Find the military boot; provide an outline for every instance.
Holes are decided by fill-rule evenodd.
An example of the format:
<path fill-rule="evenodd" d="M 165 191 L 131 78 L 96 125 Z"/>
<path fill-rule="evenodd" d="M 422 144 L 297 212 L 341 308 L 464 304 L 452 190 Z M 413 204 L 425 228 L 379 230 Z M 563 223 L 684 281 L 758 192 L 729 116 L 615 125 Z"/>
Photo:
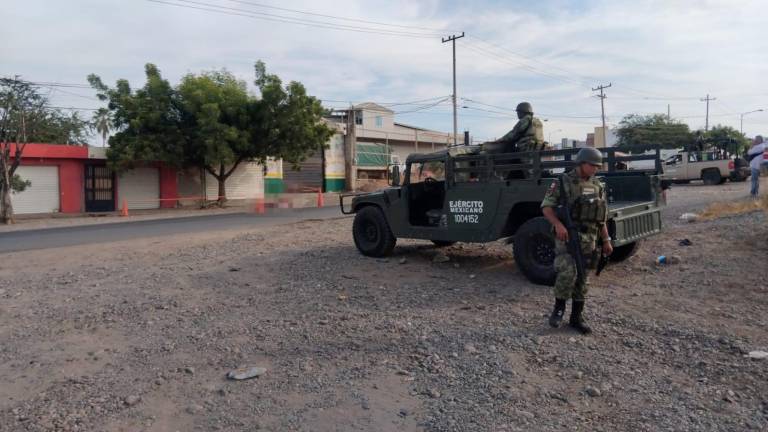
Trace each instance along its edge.
<path fill-rule="evenodd" d="M 585 304 L 584 300 L 572 300 L 572 309 L 569 322 L 569 325 L 577 330 L 583 334 L 590 334 L 592 331 L 590 327 L 586 324 L 582 314 Z"/>
<path fill-rule="evenodd" d="M 558 328 L 562 322 L 565 310 L 566 304 L 566 299 L 560 299 L 556 298 L 555 306 L 549 318 L 549 324 L 551 327 Z"/>

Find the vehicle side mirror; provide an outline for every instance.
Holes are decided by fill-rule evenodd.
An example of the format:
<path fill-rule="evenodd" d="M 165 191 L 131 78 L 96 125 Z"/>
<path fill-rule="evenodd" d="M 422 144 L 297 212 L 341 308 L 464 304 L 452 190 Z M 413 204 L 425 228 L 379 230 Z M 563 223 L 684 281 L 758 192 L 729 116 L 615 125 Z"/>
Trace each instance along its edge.
<path fill-rule="evenodd" d="M 390 168 L 388 181 L 389 185 L 394 186 L 400 186 L 400 169 L 399 165 L 391 165 Z"/>

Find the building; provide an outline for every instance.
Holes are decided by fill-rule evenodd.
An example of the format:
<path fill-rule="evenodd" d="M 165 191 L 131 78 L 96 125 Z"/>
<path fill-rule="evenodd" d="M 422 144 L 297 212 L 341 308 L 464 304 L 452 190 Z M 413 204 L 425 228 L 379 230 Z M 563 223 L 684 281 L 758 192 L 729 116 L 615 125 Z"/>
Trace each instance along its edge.
<path fill-rule="evenodd" d="M 341 167 L 341 155 L 345 163 L 344 178 L 352 178 L 356 184 L 352 189 L 364 189 L 366 185 L 374 188 L 382 185 L 386 178 L 386 169 L 389 164 L 402 164 L 410 154 L 430 152 L 445 148 L 453 142 L 452 134 L 435 131 L 394 121 L 396 112 L 386 107 L 369 101 L 352 107 L 348 110 L 336 110 L 328 117 L 329 121 L 336 124 L 339 131 L 337 135 L 343 135 L 343 141 L 336 140 L 334 157 L 338 158 L 336 170 Z M 353 149 L 347 149 L 347 142 L 354 140 Z M 351 165 L 353 172 L 347 175 L 347 165 Z M 346 164 L 346 157 L 352 157 L 352 164 Z M 339 172 L 335 171 L 336 180 L 340 179 Z M 341 184 L 336 182 L 337 187 Z"/>
<path fill-rule="evenodd" d="M 172 198 L 177 197 L 177 187 L 176 170 L 157 162 L 148 162 L 117 175 L 107 166 L 105 149 L 94 147 L 31 143 L 25 146 L 20 165 L 15 173 L 32 183 L 22 192 L 11 196 L 15 214 L 103 212 L 115 211 L 124 200 L 131 209 L 170 208 L 176 205 Z"/>
<path fill-rule="evenodd" d="M 617 129 L 607 128 L 605 136 L 605 143 L 603 140 L 603 127 L 594 127 L 594 134 L 587 134 L 593 136 L 593 147 L 601 148 L 606 147 L 615 147 L 618 143 L 618 136 Z M 589 141 L 589 138 L 586 140 Z"/>

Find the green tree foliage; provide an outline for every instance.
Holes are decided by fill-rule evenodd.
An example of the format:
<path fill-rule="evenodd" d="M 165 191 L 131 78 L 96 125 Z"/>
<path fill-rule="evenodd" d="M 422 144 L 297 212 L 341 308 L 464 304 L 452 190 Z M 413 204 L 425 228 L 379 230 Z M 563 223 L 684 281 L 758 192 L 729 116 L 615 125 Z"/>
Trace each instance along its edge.
<path fill-rule="evenodd" d="M 146 65 L 147 84 L 142 88 L 133 92 L 127 81 L 121 79 L 113 90 L 107 87 L 97 75 L 89 75 L 89 82 L 97 91 L 100 99 L 109 101 L 109 108 L 112 113 L 112 127 L 116 132 L 109 141 L 108 158 L 118 170 L 132 167 L 141 162 L 158 160 L 180 167 L 197 167 L 206 171 L 218 180 L 220 202 L 226 201 L 226 180 L 242 162 L 251 161 L 265 162 L 268 157 L 281 158 L 288 163 L 297 164 L 313 153 L 322 149 L 333 133 L 322 121 L 323 109 L 319 100 L 307 95 L 304 86 L 294 81 L 284 87 L 279 77 L 267 73 L 264 64 L 259 61 L 255 67 L 259 97 L 248 94 L 247 84 L 225 70 L 186 75 L 175 89 L 163 78 L 155 65 Z"/>
<path fill-rule="evenodd" d="M 624 152 L 641 153 L 657 145 L 663 148 L 673 149 L 682 147 L 687 148 L 694 143 L 694 136 L 686 124 L 670 119 L 665 114 L 653 114 L 649 115 L 629 114 L 622 119 L 618 130 L 618 148 Z"/>
<path fill-rule="evenodd" d="M 746 152 L 750 145 L 750 141 L 740 132 L 732 127 L 720 125 L 716 125 L 704 134 L 704 141 L 710 146 L 726 151 L 731 154 L 736 155 L 741 155 Z"/>

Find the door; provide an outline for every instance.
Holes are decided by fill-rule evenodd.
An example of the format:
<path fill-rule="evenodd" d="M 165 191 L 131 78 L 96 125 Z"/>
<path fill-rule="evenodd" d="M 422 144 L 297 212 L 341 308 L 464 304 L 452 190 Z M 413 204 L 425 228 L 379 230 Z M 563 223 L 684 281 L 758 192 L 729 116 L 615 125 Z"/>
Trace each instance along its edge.
<path fill-rule="evenodd" d="M 84 189 L 85 195 L 85 212 L 110 212 L 115 210 L 114 177 L 112 170 L 105 166 L 91 165 L 85 165 Z"/>
<path fill-rule="evenodd" d="M 319 150 L 309 158 L 299 164 L 299 170 L 294 170 L 291 164 L 283 161 L 283 181 L 287 192 L 314 192 L 323 187 L 324 180 L 323 155 L 323 151 Z"/>
<path fill-rule="evenodd" d="M 15 173 L 19 175 L 23 180 L 28 180 L 31 184 L 22 193 L 12 194 L 11 199 L 15 214 L 29 214 L 59 212 L 60 208 L 59 174 L 57 166 L 19 166 Z"/>
<path fill-rule="evenodd" d="M 159 196 L 159 168 L 154 168 L 142 167 L 144 168 L 137 168 L 121 173 L 118 180 L 118 200 L 120 206 L 126 200 L 129 209 L 156 209 L 160 207 Z"/>
<path fill-rule="evenodd" d="M 225 183 L 227 200 L 252 199 L 264 197 L 264 191 L 263 166 L 255 162 L 242 162 L 227 179 Z M 211 174 L 206 172 L 206 196 L 208 200 L 214 200 L 218 199 L 218 181 Z"/>

